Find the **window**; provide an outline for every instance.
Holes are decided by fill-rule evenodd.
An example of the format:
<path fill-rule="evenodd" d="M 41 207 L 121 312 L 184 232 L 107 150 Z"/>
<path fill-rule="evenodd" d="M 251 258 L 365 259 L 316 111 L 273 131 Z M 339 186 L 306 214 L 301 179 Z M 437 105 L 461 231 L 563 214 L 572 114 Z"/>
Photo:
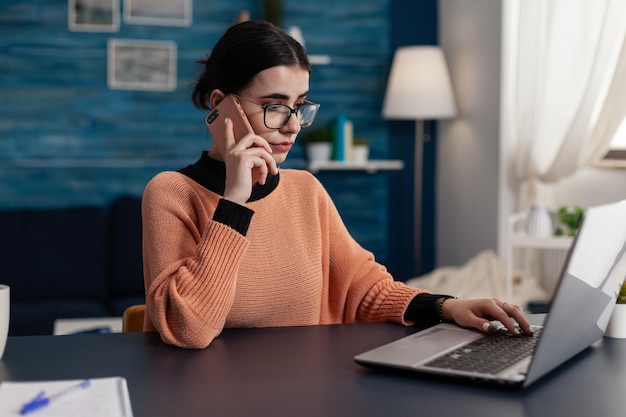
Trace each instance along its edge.
<path fill-rule="evenodd" d="M 598 164 L 600 166 L 605 167 L 626 168 L 626 118 L 621 124 L 616 133 L 611 143 L 610 149 Z"/>

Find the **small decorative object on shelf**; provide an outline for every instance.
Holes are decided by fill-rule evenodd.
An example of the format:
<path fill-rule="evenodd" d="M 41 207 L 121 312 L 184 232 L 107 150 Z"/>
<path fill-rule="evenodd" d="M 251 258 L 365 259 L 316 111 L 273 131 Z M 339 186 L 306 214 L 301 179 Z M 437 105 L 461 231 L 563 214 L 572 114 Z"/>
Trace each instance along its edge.
<path fill-rule="evenodd" d="M 524 228 L 527 235 L 534 237 L 548 237 L 552 236 L 552 221 L 548 210 L 545 205 L 538 203 L 534 203 L 529 209 Z"/>
<path fill-rule="evenodd" d="M 306 152 L 308 161 L 311 163 L 316 162 L 326 162 L 331 159 L 332 149 L 332 141 L 331 134 L 328 128 L 324 127 L 305 130 L 300 136 L 299 140 L 305 145 Z"/>
<path fill-rule="evenodd" d="M 622 286 L 617 298 L 616 304 L 613 311 L 606 330 L 605 332 L 605 336 L 613 338 L 618 338 L 622 339 L 626 338 L 626 280 L 622 285 Z"/>
<path fill-rule="evenodd" d="M 306 145 L 307 158 L 309 162 L 326 162 L 330 161 L 331 156 L 332 152 L 332 144 L 329 142 L 311 142 Z"/>
<path fill-rule="evenodd" d="M 364 138 L 355 138 L 353 143 L 352 156 L 352 161 L 357 164 L 364 164 L 368 162 L 369 156 L 370 145 L 368 140 Z"/>

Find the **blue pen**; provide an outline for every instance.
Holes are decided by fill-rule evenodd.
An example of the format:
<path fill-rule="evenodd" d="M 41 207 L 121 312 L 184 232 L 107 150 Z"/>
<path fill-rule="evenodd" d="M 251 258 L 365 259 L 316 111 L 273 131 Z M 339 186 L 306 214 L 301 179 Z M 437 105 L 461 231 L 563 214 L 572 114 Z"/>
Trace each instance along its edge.
<path fill-rule="evenodd" d="M 20 410 L 20 414 L 23 415 L 36 411 L 49 405 L 53 401 L 65 396 L 75 391 L 82 390 L 88 388 L 90 384 L 89 380 L 85 380 L 80 383 L 76 385 L 72 386 L 61 391 L 46 398 L 45 392 L 41 391 L 37 396 L 27 403 L 23 405 L 22 409 Z"/>

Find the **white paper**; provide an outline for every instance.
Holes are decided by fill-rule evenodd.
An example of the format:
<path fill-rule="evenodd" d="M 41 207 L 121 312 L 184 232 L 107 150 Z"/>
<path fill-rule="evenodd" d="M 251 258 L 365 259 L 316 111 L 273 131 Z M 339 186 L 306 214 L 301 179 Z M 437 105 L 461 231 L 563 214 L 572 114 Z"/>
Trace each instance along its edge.
<path fill-rule="evenodd" d="M 40 417 L 132 417 L 132 413 L 126 380 L 120 377 L 89 379 L 90 383 L 89 387 L 83 390 L 77 391 L 52 401 L 48 406 L 27 414 L 27 416 Z M 46 396 L 52 396 L 83 381 L 84 380 L 58 380 L 51 381 L 15 382 L 7 381 L 0 383 L 0 417 L 21 416 L 20 411 L 23 405 L 31 401 L 39 392 L 44 391 Z"/>

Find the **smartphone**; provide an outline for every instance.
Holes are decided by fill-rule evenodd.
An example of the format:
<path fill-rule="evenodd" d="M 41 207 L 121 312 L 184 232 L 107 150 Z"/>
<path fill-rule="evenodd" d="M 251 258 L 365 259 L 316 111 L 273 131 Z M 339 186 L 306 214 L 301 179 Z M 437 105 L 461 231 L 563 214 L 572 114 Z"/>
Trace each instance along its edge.
<path fill-rule="evenodd" d="M 237 98 L 229 94 L 210 112 L 206 119 L 206 123 L 211 134 L 214 139 L 220 137 L 225 138 L 225 119 L 228 118 L 232 121 L 235 141 L 237 141 L 247 134 L 254 132 Z"/>

